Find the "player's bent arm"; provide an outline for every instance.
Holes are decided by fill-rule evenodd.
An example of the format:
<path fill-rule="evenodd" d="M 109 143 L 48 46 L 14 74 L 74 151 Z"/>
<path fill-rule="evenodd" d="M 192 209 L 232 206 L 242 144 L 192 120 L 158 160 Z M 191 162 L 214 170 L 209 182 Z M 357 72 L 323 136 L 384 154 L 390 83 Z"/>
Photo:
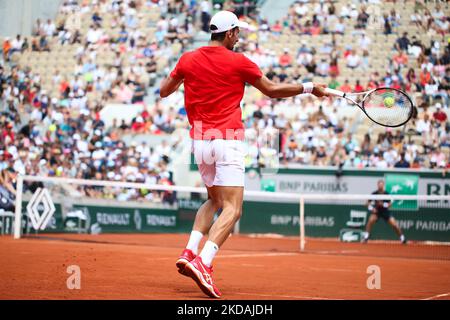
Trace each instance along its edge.
<path fill-rule="evenodd" d="M 265 95 L 271 98 L 280 98 L 291 97 L 303 93 L 303 86 L 300 84 L 290 84 L 276 83 L 272 81 L 265 76 L 261 77 L 254 82 L 253 86 L 263 93 Z"/>
<path fill-rule="evenodd" d="M 183 82 L 183 79 L 179 79 L 168 76 L 168 77 L 161 82 L 160 89 L 160 98 L 164 98 L 176 91 Z"/>
<path fill-rule="evenodd" d="M 262 76 L 253 83 L 253 86 L 259 90 L 265 95 L 271 98 L 285 98 L 295 96 L 304 92 L 304 87 L 300 84 L 276 83 L 272 81 L 265 76 Z M 318 97 L 328 96 L 323 89 L 326 86 L 320 85 L 314 85 L 314 90 L 313 88 L 312 94 Z"/>

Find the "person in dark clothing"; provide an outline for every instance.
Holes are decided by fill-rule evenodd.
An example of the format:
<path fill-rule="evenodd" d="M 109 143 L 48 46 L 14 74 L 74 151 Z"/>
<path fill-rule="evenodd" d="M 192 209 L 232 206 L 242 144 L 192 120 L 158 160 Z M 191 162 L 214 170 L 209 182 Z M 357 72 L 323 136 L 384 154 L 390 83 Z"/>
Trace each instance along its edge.
<path fill-rule="evenodd" d="M 400 51 L 407 51 L 410 44 L 410 42 L 407 36 L 407 32 L 404 32 L 402 37 L 398 38 L 395 45 L 397 50 Z"/>
<path fill-rule="evenodd" d="M 406 239 L 401 230 L 397 222 L 391 214 L 389 209 L 392 204 L 390 200 L 386 199 L 387 200 L 368 200 L 368 207 L 370 214 L 368 222 L 366 228 L 363 241 L 367 242 L 370 237 L 370 233 L 373 226 L 378 220 L 381 216 L 394 230 L 399 237 L 401 242 L 406 245 Z M 378 188 L 375 192 L 371 193 L 375 195 L 384 194 L 388 194 L 385 189 L 385 184 L 383 180 L 378 180 Z"/>
<path fill-rule="evenodd" d="M 394 167 L 397 168 L 410 168 L 410 164 L 409 162 L 405 160 L 405 153 L 401 153 L 401 159 L 396 163 L 395 163 Z"/>

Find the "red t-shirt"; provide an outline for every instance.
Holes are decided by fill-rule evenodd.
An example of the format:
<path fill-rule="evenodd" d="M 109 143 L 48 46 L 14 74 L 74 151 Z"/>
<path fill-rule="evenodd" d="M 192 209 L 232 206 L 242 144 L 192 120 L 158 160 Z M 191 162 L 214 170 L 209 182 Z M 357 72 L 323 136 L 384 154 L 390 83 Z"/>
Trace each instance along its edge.
<path fill-rule="evenodd" d="M 376 89 L 377 87 L 376 83 L 374 81 L 370 81 L 367 86 L 368 91 L 369 90 Z"/>
<path fill-rule="evenodd" d="M 420 75 L 420 82 L 422 86 L 424 86 L 428 83 L 430 82 L 431 76 L 429 72 L 421 72 Z"/>
<path fill-rule="evenodd" d="M 283 67 L 290 65 L 292 62 L 292 57 L 288 54 L 284 54 L 280 56 L 279 60 L 279 64 Z"/>
<path fill-rule="evenodd" d="M 434 112 L 433 116 L 435 119 L 436 120 L 440 122 L 445 122 L 447 120 L 447 116 L 446 113 L 439 110 L 439 111 Z"/>
<path fill-rule="evenodd" d="M 354 91 L 357 92 L 363 92 L 364 90 L 363 86 L 361 84 L 357 85 L 359 84 L 355 85 Z"/>
<path fill-rule="evenodd" d="M 258 79 L 262 77 L 262 73 L 256 64 L 240 53 L 236 53 L 221 46 L 205 46 L 194 51 L 183 54 L 170 76 L 179 79 L 184 79 L 185 97 L 185 106 L 189 122 L 191 126 L 190 134 L 191 138 L 198 140 L 225 139 L 231 140 L 235 139 L 244 140 L 244 127 L 242 121 L 240 102 L 243 98 L 245 83 L 253 84 Z"/>
<path fill-rule="evenodd" d="M 399 82 L 397 81 L 393 81 L 393 82 L 390 87 L 396 89 L 401 90 L 401 86 Z"/>
<path fill-rule="evenodd" d="M 343 84 L 340 88 L 340 91 L 344 92 L 348 93 L 346 92 L 351 92 L 352 90 L 350 86 L 350 85 Z"/>

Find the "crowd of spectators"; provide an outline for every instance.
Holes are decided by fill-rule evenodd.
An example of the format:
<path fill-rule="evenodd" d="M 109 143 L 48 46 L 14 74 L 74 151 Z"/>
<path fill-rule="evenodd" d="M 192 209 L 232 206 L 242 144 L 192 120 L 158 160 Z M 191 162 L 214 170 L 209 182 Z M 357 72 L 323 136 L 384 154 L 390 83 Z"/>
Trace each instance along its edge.
<path fill-rule="evenodd" d="M 300 106 L 293 120 L 288 120 L 283 113 L 274 114 L 274 108 L 285 107 L 280 104 L 276 105 L 262 99 L 256 102 L 264 107 L 255 109 L 246 119 L 246 139 L 248 146 L 247 165 L 254 167 L 268 167 L 297 164 L 319 166 L 331 166 L 349 168 L 377 168 L 381 169 L 392 168 L 449 168 L 448 154 L 443 153 L 443 147 L 450 148 L 450 132 L 446 115 L 440 108 L 434 112 L 424 111 L 424 119 L 414 119 L 405 132 L 391 130 L 380 133 L 374 136 L 369 133 L 365 134 L 362 139 L 358 139 L 348 130 L 350 123 L 348 118 L 338 116 L 337 106 L 330 102 L 324 102 L 318 107 L 311 98 L 307 98 L 302 101 L 285 101 L 284 105 L 296 104 Z"/>
<path fill-rule="evenodd" d="M 447 116 L 449 110 L 450 58 L 449 16 L 445 14 L 441 5 L 437 3 L 432 11 L 416 0 L 414 16 L 427 15 L 427 29 L 431 28 L 447 42 L 447 46 L 435 38 L 428 43 L 422 43 L 416 33 L 397 32 L 406 23 L 394 9 L 385 14 L 393 32 L 398 34 L 397 39 L 387 46 L 388 55 L 381 71 L 372 67 L 370 49 L 372 41 L 366 28 L 384 25 L 383 12 L 375 12 L 365 5 L 343 4 L 338 12 L 332 2 L 318 2 L 312 7 L 303 2 L 294 2 L 285 18 L 272 24 L 260 17 L 257 21 L 247 20 L 252 26 L 260 25 L 240 39 L 239 50 L 260 66 L 269 79 L 282 82 L 311 81 L 321 81 L 331 88 L 347 92 L 361 92 L 378 87 L 386 86 L 403 90 L 413 96 L 418 107 L 418 113 L 403 131 L 388 130 L 374 136 L 367 134 L 364 138 L 355 130 L 349 130 L 352 126 L 349 118 L 336 111 L 346 103 L 339 100 L 322 102 L 308 98 L 297 98 L 285 100 L 271 100 L 257 95 L 255 99 L 247 99 L 245 124 L 249 135 L 250 153 L 246 161 L 253 166 L 268 166 L 280 164 L 326 165 L 363 168 L 368 167 L 385 168 L 396 167 L 433 168 L 450 168 L 448 152 L 441 151 L 450 146 L 450 127 Z M 303 37 L 297 49 L 285 48 L 280 53 L 273 49 L 274 40 L 287 30 L 289 34 L 297 33 L 313 37 Z M 341 76 L 346 70 L 364 70 L 367 81 Z M 338 41 L 336 37 L 345 33 L 354 35 L 353 40 L 358 43 L 347 44 Z M 329 34 L 331 40 L 324 42 L 309 40 L 320 34 Z M 288 117 L 276 110 L 286 110 L 286 105 L 298 109 Z M 418 68 L 412 67 L 408 60 L 413 61 Z"/>
<path fill-rule="evenodd" d="M 67 108 L 65 100 L 52 100 L 47 104 L 42 104 L 38 109 L 32 105 L 22 104 L 16 105 L 11 99 L 6 111 L 1 114 L 0 122 L 2 129 L 1 135 L 0 168 L 1 172 L 10 170 L 22 174 L 75 178 L 136 182 L 173 184 L 172 174 L 168 168 L 172 155 L 172 148 L 166 141 L 156 147 L 150 146 L 145 143 L 139 144 L 133 142 L 128 145 L 121 139 L 123 133 L 121 128 L 117 127 L 105 128 L 103 121 L 99 118 L 98 110 L 88 111 L 84 109 L 80 112 Z M 120 200 L 136 199 L 140 197 L 153 200 L 162 200 L 160 193 L 147 193 L 141 190 L 123 189 L 108 189 L 108 197 L 113 196 Z M 99 188 L 82 188 L 83 193 L 92 196 L 99 196 Z M 30 118 L 26 119 L 21 114 L 29 114 Z M 172 201 L 168 198 L 164 200 Z"/>
<path fill-rule="evenodd" d="M 159 109 L 158 103 L 152 108 L 146 107 L 142 115 L 134 118 L 131 124 L 114 125 L 107 128 L 99 115 L 106 102 L 139 103 L 146 105 L 144 99 L 154 84 L 156 69 L 157 60 L 162 57 L 172 57 L 171 45 L 178 40 L 183 47 L 187 45 L 194 29 L 188 16 L 184 21 L 180 13 L 188 9 L 176 8 L 178 1 L 161 2 L 145 1 L 102 1 L 65 1 L 62 5 L 56 22 L 49 20 L 44 23 L 37 20 L 33 30 L 31 47 L 19 35 L 11 43 L 9 38 L 5 38 L 3 44 L 3 61 L 0 66 L 0 88 L 1 104 L 0 171 L 62 177 L 173 184 L 172 173 L 168 167 L 172 157 L 172 147 L 165 142 L 156 147 L 143 144 L 126 144 L 122 137 L 125 133 L 152 133 L 156 134 L 173 132 L 175 118 Z M 33 69 L 18 63 L 11 57 L 35 51 L 52 50 L 54 44 L 77 46 L 74 56 L 68 59 L 75 61 L 75 70 L 67 77 L 56 70 L 51 80 L 52 91 L 46 90 L 41 76 Z M 105 195 L 123 200 L 143 198 L 172 203 L 174 199 L 170 193 L 147 192 L 143 190 L 113 189 L 100 193 L 98 188 L 85 187 L 81 191 L 92 196 Z M 105 52 L 114 52 L 114 59 L 110 65 L 99 64 L 98 56 Z M 157 19 L 141 15 L 142 10 L 161 12 Z M 154 36 L 143 34 L 137 26 L 155 29 Z M 84 33 L 81 28 L 81 22 L 86 20 L 90 16 L 90 26 Z M 89 93 L 98 93 L 97 99 L 90 98 Z M 106 32 L 110 27 L 119 32 Z M 149 80 L 144 82 L 146 75 Z"/>
<path fill-rule="evenodd" d="M 145 97 L 152 93 L 159 58 L 173 58 L 172 45 L 178 42 L 185 50 L 196 30 L 202 29 L 206 20 L 215 10 L 226 9 L 238 10 L 240 2 L 176 1 L 142 1 L 122 0 L 72 1 L 62 3 L 57 21 L 36 22 L 30 40 L 19 35 L 12 41 L 6 38 L 3 43 L 3 61 L 0 67 L 1 114 L 0 119 L 0 171 L 4 180 L 13 183 L 15 173 L 104 180 L 174 184 L 169 164 L 174 156 L 169 139 L 157 146 L 124 142 L 123 136 L 129 134 L 169 134 L 178 128 L 187 128 L 182 92 L 178 92 L 164 101 L 146 102 Z M 248 89 L 242 111 L 248 149 L 245 165 L 255 167 L 292 164 L 362 168 L 366 167 L 385 168 L 449 168 L 449 157 L 443 150 L 450 147 L 450 128 L 448 119 L 450 74 L 450 46 L 438 41 L 423 44 L 414 32 L 398 33 L 398 29 L 404 22 L 394 10 L 374 19 L 374 14 L 363 5 L 344 4 L 338 13 L 332 2 L 317 2 L 312 8 L 301 1 L 292 5 L 286 18 L 271 24 L 251 9 L 245 17 L 252 27 L 240 41 L 238 49 L 259 65 L 267 77 L 275 81 L 294 82 L 320 79 L 332 88 L 359 92 L 380 86 L 388 86 L 405 90 L 417 99 L 418 113 L 403 131 L 389 130 L 373 135 L 369 132 L 358 133 L 352 118 L 340 112 L 343 101 L 327 99 L 320 101 L 306 95 L 282 100 L 268 99 Z M 53 50 L 55 43 L 62 47 L 74 45 L 78 48 L 70 59 L 76 62 L 74 71 L 68 78 L 57 70 L 51 79 L 56 95 L 44 89 L 41 74 L 14 62 L 13 56 L 33 51 Z M 382 70 L 373 70 L 371 63 L 371 39 L 367 30 L 373 22 L 398 34 L 397 40 L 389 44 L 390 57 Z M 431 11 L 417 3 L 416 10 L 409 23 L 416 28 L 434 29 L 440 37 L 448 38 L 448 17 L 440 4 L 435 5 Z M 100 188 L 82 188 L 81 192 L 88 195 L 128 200 L 147 198 L 155 201 L 174 202 L 174 195 L 140 190 Z M 143 104 L 143 110 L 129 122 L 116 120 L 107 128 L 99 113 L 108 101 Z M 291 48 L 284 48 L 280 54 L 271 48 L 272 39 L 281 35 L 286 28 L 289 32 L 307 35 L 293 52 Z M 343 68 L 363 70 L 370 76 L 367 82 L 356 79 L 342 79 Z M 341 34 L 354 34 L 358 43 L 343 45 L 337 39 Z M 114 56 L 109 66 L 98 64 L 98 57 L 107 51 Z M 308 37 L 328 33 L 332 39 L 328 42 L 315 42 Z M 146 10 L 159 10 L 160 16 L 152 20 L 140 14 Z M 155 33 L 150 36 L 139 31 L 143 21 L 145 28 L 154 28 Z M 84 32 L 81 25 L 87 15 L 90 27 Z M 89 93 L 99 93 L 96 99 L 89 98 Z M 418 68 L 412 68 L 409 61 L 416 61 Z"/>

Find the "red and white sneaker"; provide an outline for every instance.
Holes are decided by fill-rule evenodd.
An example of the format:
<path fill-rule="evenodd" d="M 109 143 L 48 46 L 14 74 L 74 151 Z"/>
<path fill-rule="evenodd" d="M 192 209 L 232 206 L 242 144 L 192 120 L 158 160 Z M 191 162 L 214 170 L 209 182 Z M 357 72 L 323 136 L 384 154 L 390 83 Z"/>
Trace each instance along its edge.
<path fill-rule="evenodd" d="M 176 262 L 176 265 L 180 274 L 187 276 L 184 272 L 184 271 L 186 264 L 190 262 L 195 259 L 196 255 L 194 254 L 192 250 L 188 249 L 184 249 L 182 253 Z"/>
<path fill-rule="evenodd" d="M 207 295 L 213 298 L 220 298 L 221 294 L 217 287 L 214 285 L 212 277 L 212 266 L 210 267 L 206 266 L 202 261 L 201 257 L 197 256 L 194 260 L 186 264 L 184 272 L 188 276 L 192 278 L 197 284 L 202 291 Z"/>

